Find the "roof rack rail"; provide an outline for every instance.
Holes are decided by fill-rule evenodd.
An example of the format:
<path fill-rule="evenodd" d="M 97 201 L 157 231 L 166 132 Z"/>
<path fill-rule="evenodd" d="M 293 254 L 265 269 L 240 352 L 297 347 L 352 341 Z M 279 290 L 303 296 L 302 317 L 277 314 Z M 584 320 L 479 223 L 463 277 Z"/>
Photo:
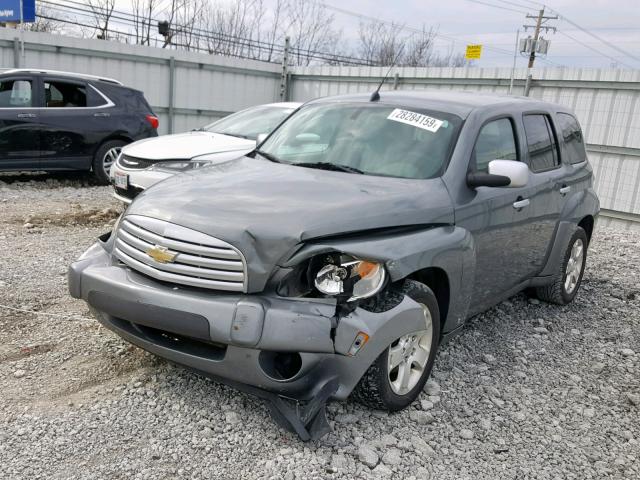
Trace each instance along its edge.
<path fill-rule="evenodd" d="M 114 84 L 119 85 L 124 85 L 120 81 L 111 78 L 91 75 L 79 73 L 43 69 L 23 68 L 21 69 L 12 69 L 1 72 L 3 74 L 27 73 L 31 73 L 50 74 L 62 76 L 72 76 L 80 78 L 95 80 Z"/>

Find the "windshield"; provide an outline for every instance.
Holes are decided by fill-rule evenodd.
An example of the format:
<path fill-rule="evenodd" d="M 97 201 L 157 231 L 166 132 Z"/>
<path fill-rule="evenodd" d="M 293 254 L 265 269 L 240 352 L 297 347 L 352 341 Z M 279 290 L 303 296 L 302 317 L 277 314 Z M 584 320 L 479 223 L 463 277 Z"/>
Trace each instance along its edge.
<path fill-rule="evenodd" d="M 275 128 L 290 114 L 294 111 L 294 108 L 277 106 L 259 106 L 246 109 L 228 116 L 202 128 L 202 130 L 255 140 L 259 134 L 268 134 Z"/>
<path fill-rule="evenodd" d="M 413 108 L 371 103 L 333 104 L 311 104 L 303 108 L 277 130 L 262 145 L 260 151 L 284 163 L 290 163 L 317 167 L 328 164 L 343 166 L 366 174 L 418 179 L 425 179 L 439 176 L 445 167 L 458 131 L 463 120 L 452 114 Z"/>

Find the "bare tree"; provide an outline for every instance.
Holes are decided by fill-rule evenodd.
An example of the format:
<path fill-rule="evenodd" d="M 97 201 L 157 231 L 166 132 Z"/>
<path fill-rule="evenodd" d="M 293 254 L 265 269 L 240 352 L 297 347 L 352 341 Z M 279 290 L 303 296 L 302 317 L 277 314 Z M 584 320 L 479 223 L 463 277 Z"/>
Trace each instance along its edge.
<path fill-rule="evenodd" d="M 438 34 L 436 28 L 423 26 L 421 31 L 403 35 L 403 26 L 395 24 L 388 24 L 381 22 L 360 23 L 359 34 L 359 46 L 356 51 L 358 56 L 373 64 L 382 65 L 391 65 L 395 61 L 397 65 L 402 66 L 424 67 L 429 66 L 459 66 L 460 62 L 464 62 L 462 54 L 454 54 L 452 48 L 445 55 L 435 52 L 435 40 Z"/>
<path fill-rule="evenodd" d="M 168 13 L 166 20 L 170 27 L 169 31 L 165 37 L 163 43 L 162 48 L 165 48 L 171 44 L 174 36 L 177 31 L 174 26 L 174 22 L 176 21 L 178 10 L 182 4 L 186 0 L 170 0 L 169 6 L 165 9 Z"/>
<path fill-rule="evenodd" d="M 261 58 L 269 62 L 274 61 L 274 48 L 277 43 L 282 44 L 284 40 L 281 23 L 286 12 L 286 0 L 275 0 L 275 4 L 272 4 L 272 8 L 270 9 L 271 15 L 269 22 L 264 34 L 265 42 L 268 46 Z"/>
<path fill-rule="evenodd" d="M 419 67 L 430 66 L 434 58 L 434 42 L 436 33 L 433 27 L 427 29 L 424 25 L 421 32 L 410 36 L 407 42 L 407 47 L 403 55 L 402 64 L 405 66 L 412 66 Z"/>
<path fill-rule="evenodd" d="M 48 8 L 39 4 L 37 4 L 36 21 L 25 25 L 26 30 L 38 32 L 61 33 L 65 30 L 65 20 L 67 20 L 66 16 L 60 12 L 55 12 Z"/>
<path fill-rule="evenodd" d="M 203 11 L 204 3 L 200 0 L 184 0 L 178 5 L 175 17 L 175 21 L 177 25 L 176 34 L 179 46 L 186 50 L 197 49 L 200 35 L 196 31 L 201 20 L 201 15 Z"/>
<path fill-rule="evenodd" d="M 151 33 L 157 8 L 159 7 L 161 0 L 131 0 L 134 30 L 136 43 L 142 45 L 151 45 Z"/>
<path fill-rule="evenodd" d="M 406 39 L 401 37 L 402 30 L 403 26 L 395 24 L 387 25 L 381 22 L 370 22 L 368 23 L 360 23 L 359 28 L 359 39 L 360 45 L 357 55 L 368 62 L 377 65 L 390 65 L 397 59 L 399 54 L 405 47 Z"/>
<path fill-rule="evenodd" d="M 115 0 L 86 0 L 88 6 L 91 10 L 94 18 L 95 28 L 101 33 L 98 33 L 97 38 L 108 40 L 109 23 L 111 20 L 115 6 Z"/>
<path fill-rule="evenodd" d="M 286 30 L 291 38 L 292 50 L 291 62 L 297 65 L 308 65 L 314 61 L 322 61 L 323 56 L 329 59 L 335 56 L 343 33 L 333 28 L 334 18 L 321 3 L 304 0 L 290 0 L 287 5 L 287 22 Z M 322 58 L 315 52 L 322 52 Z"/>

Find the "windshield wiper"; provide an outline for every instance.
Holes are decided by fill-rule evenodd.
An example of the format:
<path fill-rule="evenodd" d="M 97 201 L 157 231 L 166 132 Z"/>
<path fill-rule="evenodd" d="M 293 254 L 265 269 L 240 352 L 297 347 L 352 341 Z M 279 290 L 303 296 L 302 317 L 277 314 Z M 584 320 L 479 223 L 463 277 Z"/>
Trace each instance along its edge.
<path fill-rule="evenodd" d="M 293 163 L 292 165 L 309 168 L 313 168 L 325 170 L 337 171 L 350 173 L 361 174 L 366 173 L 354 167 L 349 166 L 340 164 L 335 164 L 327 162 L 317 162 L 309 163 L 301 162 L 299 163 Z"/>
<path fill-rule="evenodd" d="M 270 153 L 264 152 L 261 150 L 255 150 L 256 154 L 257 153 L 268 160 L 275 163 L 281 163 L 283 162 Z"/>

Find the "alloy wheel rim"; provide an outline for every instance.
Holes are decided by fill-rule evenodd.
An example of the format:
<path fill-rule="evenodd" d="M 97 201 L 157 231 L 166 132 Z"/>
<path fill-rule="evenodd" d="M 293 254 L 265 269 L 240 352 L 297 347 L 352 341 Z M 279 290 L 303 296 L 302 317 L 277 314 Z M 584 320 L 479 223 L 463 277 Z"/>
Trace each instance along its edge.
<path fill-rule="evenodd" d="M 582 271 L 584 254 L 584 244 L 581 239 L 577 239 L 574 243 L 566 266 L 564 287 L 567 294 L 572 294 L 576 288 Z"/>
<path fill-rule="evenodd" d="M 426 305 L 420 304 L 424 317 L 425 329 L 402 336 L 388 348 L 388 380 L 393 392 L 399 395 L 404 395 L 411 391 L 419 382 L 427 365 L 431 351 L 431 347 L 433 335 L 432 316 Z"/>
<path fill-rule="evenodd" d="M 121 151 L 121 147 L 113 147 L 107 151 L 103 157 L 103 168 L 107 176 L 109 175 L 111 167 L 117 159 Z"/>

